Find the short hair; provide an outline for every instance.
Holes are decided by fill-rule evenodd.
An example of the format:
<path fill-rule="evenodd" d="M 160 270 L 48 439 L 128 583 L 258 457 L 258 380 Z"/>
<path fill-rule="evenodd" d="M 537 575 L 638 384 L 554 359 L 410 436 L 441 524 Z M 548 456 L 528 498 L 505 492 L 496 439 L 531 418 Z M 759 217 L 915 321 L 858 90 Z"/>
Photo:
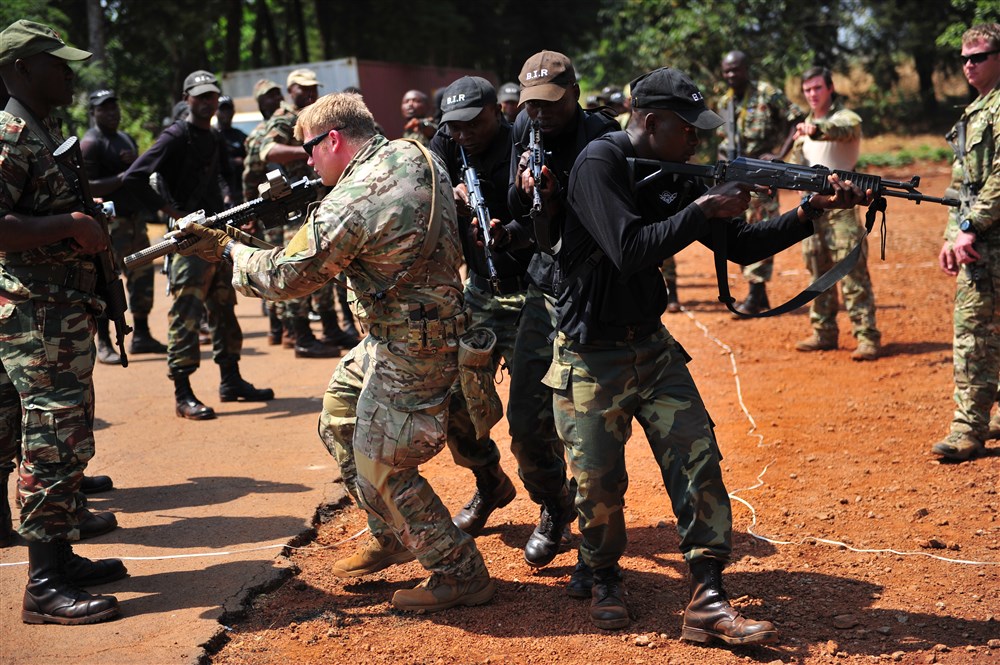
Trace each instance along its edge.
<path fill-rule="evenodd" d="M 827 87 L 833 87 L 833 81 L 831 69 L 821 66 L 814 66 L 805 71 L 802 75 L 802 82 L 822 75 Z"/>
<path fill-rule="evenodd" d="M 365 105 L 361 95 L 354 93 L 331 93 L 320 98 L 301 112 L 295 125 L 295 139 L 304 140 L 303 127 L 326 132 L 338 127 L 351 143 L 365 142 L 376 133 L 373 115 Z"/>
<path fill-rule="evenodd" d="M 996 49 L 1000 48 L 1000 24 L 996 23 L 986 23 L 973 26 L 964 33 L 961 40 L 963 45 L 974 39 L 982 39 L 987 40 L 990 44 L 991 48 Z"/>

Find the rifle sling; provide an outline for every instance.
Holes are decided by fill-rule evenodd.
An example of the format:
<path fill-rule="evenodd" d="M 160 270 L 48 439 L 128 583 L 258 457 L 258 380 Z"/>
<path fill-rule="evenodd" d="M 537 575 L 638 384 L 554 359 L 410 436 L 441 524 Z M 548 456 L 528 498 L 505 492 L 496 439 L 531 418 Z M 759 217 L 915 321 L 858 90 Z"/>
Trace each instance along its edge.
<path fill-rule="evenodd" d="M 714 258 L 720 300 L 733 313 L 742 318 L 761 318 L 775 316 L 792 311 L 810 302 L 848 274 L 855 266 L 861 255 L 865 240 L 873 229 L 877 213 L 881 211 L 883 228 L 882 232 L 883 244 L 885 237 L 885 219 L 886 199 L 878 195 L 868 207 L 865 220 L 865 233 L 850 253 L 801 292 L 786 302 L 769 310 L 755 314 L 748 314 L 738 311 L 734 306 L 735 299 L 731 295 L 728 283 L 727 260 L 727 237 L 725 228 L 726 220 L 713 220 L 713 236 Z"/>
<path fill-rule="evenodd" d="M 53 155 L 57 147 L 53 140 L 51 135 L 34 113 L 14 97 L 10 97 L 4 110 L 9 113 L 22 119 L 29 131 L 37 137 Z M 76 175 L 67 167 L 63 163 L 56 161 L 57 166 L 65 179 L 71 186 L 78 186 Z"/>

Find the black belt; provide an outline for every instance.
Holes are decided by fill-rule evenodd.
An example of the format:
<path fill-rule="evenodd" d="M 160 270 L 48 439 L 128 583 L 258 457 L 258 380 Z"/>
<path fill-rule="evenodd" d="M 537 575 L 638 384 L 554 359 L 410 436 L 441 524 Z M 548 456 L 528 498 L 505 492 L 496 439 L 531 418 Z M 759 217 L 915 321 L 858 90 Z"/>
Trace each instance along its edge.
<path fill-rule="evenodd" d="M 523 292 L 528 288 L 528 281 L 520 276 L 514 276 L 503 278 L 499 278 L 495 289 L 493 283 L 490 279 L 481 276 L 473 272 L 469 272 L 468 277 L 471 284 L 480 290 L 495 295 L 508 295 Z"/>
<path fill-rule="evenodd" d="M 98 279 L 96 271 L 92 267 L 81 265 L 62 266 L 58 265 L 15 265 L 5 264 L 2 268 L 21 282 L 52 284 L 81 291 L 90 294 L 95 294 Z"/>

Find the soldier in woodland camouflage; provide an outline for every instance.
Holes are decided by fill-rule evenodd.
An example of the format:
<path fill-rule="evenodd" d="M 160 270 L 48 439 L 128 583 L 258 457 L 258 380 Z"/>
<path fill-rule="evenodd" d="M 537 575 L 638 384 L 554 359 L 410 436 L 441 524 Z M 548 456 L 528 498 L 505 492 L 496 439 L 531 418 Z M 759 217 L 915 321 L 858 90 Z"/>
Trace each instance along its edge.
<path fill-rule="evenodd" d="M 1000 413 L 990 418 L 990 411 L 996 401 L 1000 368 L 1000 220 L 1000 170 L 997 151 L 1000 138 L 1000 23 L 975 25 L 963 35 L 961 52 L 964 75 L 980 94 L 965 110 L 949 138 L 957 145 L 950 194 L 958 194 L 964 205 L 950 214 L 939 259 L 940 268 L 956 279 L 953 356 L 956 406 L 949 434 L 931 448 L 934 454 L 945 459 L 963 461 L 985 454 L 985 440 L 1000 438 Z"/>
<path fill-rule="evenodd" d="M 450 391 L 456 379 L 458 340 L 469 321 L 458 270 L 462 260 L 451 182 L 441 162 L 411 141 L 389 141 L 375 133 L 373 118 L 358 95 L 342 93 L 325 96 L 302 113 L 295 131 L 317 172 L 332 189 L 285 248 L 262 252 L 231 241 L 226 234 L 195 225 L 190 230 L 204 239 L 189 250 L 214 259 L 234 261 L 234 287 L 246 294 L 274 300 L 305 296 L 343 272 L 356 298 L 356 315 L 369 328 L 369 335 L 340 361 L 325 394 L 319 428 L 321 439 L 339 462 L 348 491 L 369 514 L 370 540 L 357 554 L 334 563 L 335 575 L 357 577 L 415 557 L 432 574 L 415 588 L 396 591 L 391 602 L 399 609 L 430 611 L 489 602 L 495 589 L 474 540 L 453 524 L 448 511 L 418 470 L 445 446 Z"/>

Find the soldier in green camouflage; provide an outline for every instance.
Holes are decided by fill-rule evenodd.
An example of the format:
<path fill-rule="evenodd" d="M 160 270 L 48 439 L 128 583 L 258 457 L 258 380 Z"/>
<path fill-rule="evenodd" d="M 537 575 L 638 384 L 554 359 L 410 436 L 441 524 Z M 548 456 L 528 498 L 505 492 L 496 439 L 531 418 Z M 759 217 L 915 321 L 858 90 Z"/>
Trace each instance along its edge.
<path fill-rule="evenodd" d="M 803 113 L 781 90 L 764 81 L 750 79 L 750 58 L 745 52 L 733 51 L 726 54 L 722 62 L 722 73 L 729 87 L 726 93 L 717 100 L 715 108 L 725 122 L 717 131 L 720 140 L 719 158 L 730 160 L 740 156 L 765 159 L 784 156 L 790 144 L 789 139 Z M 766 283 L 772 279 L 774 258 L 770 257 L 743 267 L 743 275 L 750 287 L 747 298 L 735 306 L 737 310 L 746 314 L 755 314 L 770 307 L 766 291 Z M 778 200 L 763 193 L 754 196 L 744 218 L 752 224 L 779 214 Z"/>
<path fill-rule="evenodd" d="M 867 266 L 867 238 L 857 210 L 831 210 L 817 220 L 817 233 L 803 242 L 803 254 L 807 267 L 814 279 L 820 277 L 861 243 L 863 252 L 852 270 L 838 283 L 857 343 L 850 357 L 856 361 L 871 361 L 877 359 L 881 351 L 881 334 L 876 325 L 876 309 L 872 283 Z M 844 106 L 843 101 L 835 92 L 831 72 L 824 67 L 812 67 L 803 74 L 802 89 L 811 110 L 805 121 L 797 125 L 791 159 L 795 163 L 807 165 L 820 164 L 832 169 L 854 171 L 860 151 L 861 117 Z M 834 349 L 838 347 L 838 328 L 836 318 L 839 306 L 836 288 L 829 288 L 810 303 L 810 320 L 814 334 L 794 345 L 798 351 L 807 352 Z"/>
<path fill-rule="evenodd" d="M 415 140 L 425 145 L 429 145 L 437 130 L 437 126 L 429 112 L 429 100 L 426 94 L 418 90 L 410 90 L 405 93 L 401 103 L 401 111 L 404 119 L 403 138 Z"/>
<path fill-rule="evenodd" d="M 32 21 L 19 20 L 0 32 L 0 77 L 12 97 L 0 115 L 0 469 L 2 512 L 0 519 L 0 546 L 10 540 L 10 511 L 7 501 L 7 480 L 19 449 L 18 493 L 22 501 L 20 534 L 28 543 L 28 580 L 23 599 L 22 620 L 27 623 L 87 624 L 114 618 L 120 613 L 117 601 L 113 596 L 92 596 L 81 588 L 126 577 L 126 569 L 117 558 L 94 562 L 74 554 L 69 541 L 80 539 L 82 502 L 79 493 L 85 469 L 94 452 L 94 407 L 95 319 L 106 306 L 96 293 L 97 273 L 94 255 L 107 249 L 107 233 L 94 218 L 82 212 L 80 198 L 52 155 L 63 139 L 50 114 L 55 108 L 72 104 L 74 74 L 67 61 L 86 61 L 92 54 L 67 46 L 53 29 Z"/>
<path fill-rule="evenodd" d="M 974 25 L 962 37 L 961 58 L 966 79 L 980 94 L 964 111 L 950 138 L 957 144 L 950 194 L 958 193 L 964 205 L 950 214 L 939 259 L 941 269 L 956 279 L 953 355 L 956 406 L 949 434 L 931 448 L 934 454 L 945 459 L 963 461 L 985 454 L 985 440 L 1000 438 L 1000 413 L 990 418 L 990 411 L 996 401 L 1000 366 L 1000 269 L 1000 172 L 997 149 L 1000 139 L 1000 23 Z M 964 137 L 964 145 L 956 143 Z"/>
<path fill-rule="evenodd" d="M 355 312 L 370 334 L 340 361 L 325 394 L 319 428 L 322 441 L 338 460 L 348 492 L 368 513 L 371 538 L 357 554 L 334 564 L 335 575 L 360 576 L 415 557 L 432 574 L 414 589 L 396 590 L 391 603 L 398 609 L 430 611 L 489 602 L 495 589 L 474 540 L 453 524 L 448 511 L 418 469 L 445 447 L 450 394 L 457 375 L 458 339 L 469 322 L 459 271 L 462 258 L 452 187 L 444 166 L 422 147 L 409 141 L 389 141 L 374 132 L 374 119 L 358 94 L 338 93 L 325 96 L 302 113 L 296 132 L 318 173 L 332 189 L 285 248 L 264 252 L 234 242 L 224 233 L 194 225 L 190 230 L 204 239 L 190 250 L 212 259 L 234 262 L 234 286 L 243 293 L 275 300 L 305 296 L 342 272 L 355 296 Z"/>

